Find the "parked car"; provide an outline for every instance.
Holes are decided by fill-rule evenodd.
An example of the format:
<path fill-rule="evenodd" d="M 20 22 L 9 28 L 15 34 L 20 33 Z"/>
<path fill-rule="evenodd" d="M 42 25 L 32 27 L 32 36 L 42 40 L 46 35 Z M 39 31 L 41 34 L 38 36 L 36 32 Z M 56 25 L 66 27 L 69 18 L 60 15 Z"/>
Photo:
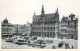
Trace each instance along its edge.
<path fill-rule="evenodd" d="M 53 41 L 51 40 L 43 40 L 43 42 L 41 43 L 46 44 L 53 43 Z"/>
<path fill-rule="evenodd" d="M 63 39 L 68 39 L 65 37 L 63 37 Z"/>
<path fill-rule="evenodd" d="M 20 45 L 25 44 L 28 42 L 24 39 L 25 38 L 21 36 L 17 36 L 15 40 L 14 38 L 15 42 L 14 40 L 15 44 L 16 44 Z"/>
<path fill-rule="evenodd" d="M 28 40 L 30 38 L 28 37 L 24 37 L 25 40 Z"/>
<path fill-rule="evenodd" d="M 40 48 L 43 48 L 47 46 L 44 44 L 42 44 L 41 43 Z"/>
<path fill-rule="evenodd" d="M 11 38 L 7 38 L 6 37 L 5 42 L 13 42 L 13 39 Z"/>
<path fill-rule="evenodd" d="M 37 40 L 37 37 L 33 37 L 33 40 Z"/>
<path fill-rule="evenodd" d="M 23 40 L 19 40 L 15 43 L 19 45 L 27 44 L 27 42 Z"/>

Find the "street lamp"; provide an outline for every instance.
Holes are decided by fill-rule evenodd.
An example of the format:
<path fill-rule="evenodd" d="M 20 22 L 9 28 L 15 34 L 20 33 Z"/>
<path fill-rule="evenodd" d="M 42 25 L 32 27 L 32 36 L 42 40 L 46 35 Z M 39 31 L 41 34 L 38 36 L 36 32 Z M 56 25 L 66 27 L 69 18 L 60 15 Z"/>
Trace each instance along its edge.
<path fill-rule="evenodd" d="M 15 29 L 17 30 L 15 32 L 17 33 L 14 35 L 18 36 L 18 25 L 16 25 Z"/>

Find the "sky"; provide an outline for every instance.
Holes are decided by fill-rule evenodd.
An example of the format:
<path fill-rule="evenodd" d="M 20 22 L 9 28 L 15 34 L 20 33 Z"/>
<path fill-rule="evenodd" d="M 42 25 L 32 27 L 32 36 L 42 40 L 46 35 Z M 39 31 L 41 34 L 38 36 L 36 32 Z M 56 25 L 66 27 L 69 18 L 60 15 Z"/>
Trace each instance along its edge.
<path fill-rule="evenodd" d="M 27 21 L 31 23 L 32 23 L 32 18 L 34 14 L 35 11 L 36 15 L 40 15 L 41 13 L 42 3 L 44 6 L 45 14 L 51 13 L 55 13 L 58 6 L 59 16 L 60 21 L 63 16 L 68 16 L 72 13 L 76 15 L 77 18 L 79 14 L 79 8 L 80 10 L 79 4 L 80 6 L 79 2 L 80 4 L 79 0 L 2 0 L 1 3 L 1 21 L 3 21 L 6 17 L 8 19 L 9 23 L 16 24 L 26 24 L 27 22 Z"/>

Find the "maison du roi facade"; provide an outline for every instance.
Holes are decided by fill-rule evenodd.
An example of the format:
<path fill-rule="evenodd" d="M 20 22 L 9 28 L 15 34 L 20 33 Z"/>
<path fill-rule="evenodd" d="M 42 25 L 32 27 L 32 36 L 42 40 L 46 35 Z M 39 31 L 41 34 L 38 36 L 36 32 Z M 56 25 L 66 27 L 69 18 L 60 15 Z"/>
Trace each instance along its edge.
<path fill-rule="evenodd" d="M 57 37 L 57 36 L 59 33 L 59 17 L 58 8 L 57 8 L 55 13 L 45 14 L 44 8 L 43 4 L 42 6 L 41 15 L 35 15 L 35 12 L 34 14 L 32 24 L 32 30 L 31 28 L 32 32 L 31 30 L 31 36 L 42 37 L 46 37 L 53 38 Z"/>

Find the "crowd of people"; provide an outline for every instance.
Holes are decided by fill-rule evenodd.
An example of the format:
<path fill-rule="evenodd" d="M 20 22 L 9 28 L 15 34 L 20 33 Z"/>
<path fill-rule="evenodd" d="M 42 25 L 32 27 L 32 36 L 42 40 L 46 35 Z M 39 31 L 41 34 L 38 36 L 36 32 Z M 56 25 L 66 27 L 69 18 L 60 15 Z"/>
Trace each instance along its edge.
<path fill-rule="evenodd" d="M 69 43 L 65 43 L 65 49 L 70 49 Z M 73 48 L 73 44 L 71 48 L 72 50 Z"/>
<path fill-rule="evenodd" d="M 73 49 L 73 44 L 71 48 L 70 47 L 69 43 L 67 43 L 63 41 L 59 43 L 58 46 L 58 47 L 62 47 L 64 43 L 65 47 L 65 49 Z"/>

